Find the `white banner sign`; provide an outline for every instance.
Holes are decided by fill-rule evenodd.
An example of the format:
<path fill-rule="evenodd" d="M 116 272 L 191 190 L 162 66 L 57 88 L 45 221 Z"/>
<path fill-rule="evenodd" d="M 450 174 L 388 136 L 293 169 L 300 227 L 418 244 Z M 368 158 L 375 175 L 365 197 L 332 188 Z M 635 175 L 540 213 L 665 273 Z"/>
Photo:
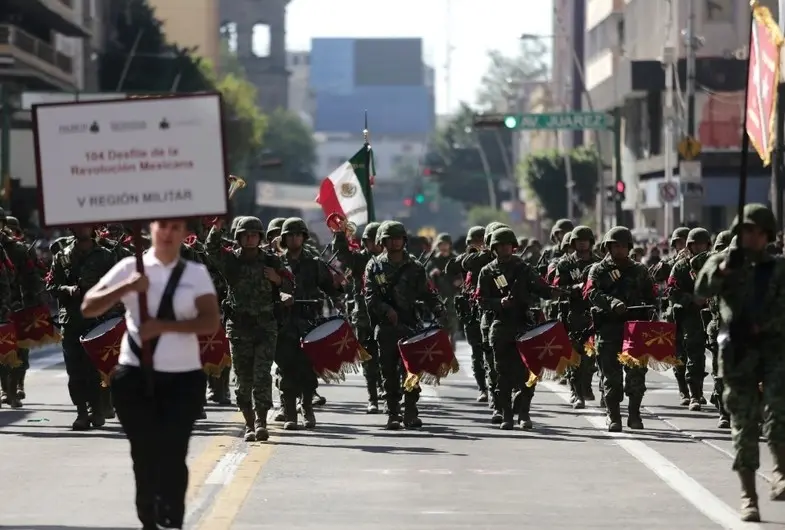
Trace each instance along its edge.
<path fill-rule="evenodd" d="M 32 108 L 42 224 L 47 227 L 202 216 L 222 216 L 228 212 L 226 170 L 225 172 L 220 95 L 215 94 L 67 104 L 37 105 Z"/>

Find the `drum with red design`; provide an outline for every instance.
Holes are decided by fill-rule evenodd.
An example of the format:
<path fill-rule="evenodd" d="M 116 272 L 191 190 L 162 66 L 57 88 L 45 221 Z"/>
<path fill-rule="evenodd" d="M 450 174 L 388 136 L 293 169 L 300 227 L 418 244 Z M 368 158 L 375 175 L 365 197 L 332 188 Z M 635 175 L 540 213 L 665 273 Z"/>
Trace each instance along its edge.
<path fill-rule="evenodd" d="M 16 311 L 11 314 L 11 319 L 16 325 L 18 347 L 30 349 L 60 342 L 61 336 L 54 324 L 48 305 L 40 305 L 26 308 Z"/>
<path fill-rule="evenodd" d="M 223 326 L 220 326 L 213 335 L 203 335 L 199 336 L 200 353 L 203 369 L 208 376 L 219 378 L 224 369 L 231 366 L 231 362 L 230 345 Z"/>
<path fill-rule="evenodd" d="M 304 336 L 301 342 L 301 347 L 311 362 L 313 368 L 317 375 L 327 381 L 340 381 L 344 379 L 347 372 L 355 372 L 359 370 L 359 363 L 371 358 L 361 346 L 349 322 L 341 316 L 333 316 L 322 322 Z"/>
<path fill-rule="evenodd" d="M 14 368 L 21 366 L 22 362 L 18 354 L 16 326 L 13 322 L 0 323 L 0 365 L 7 366 Z"/>
<path fill-rule="evenodd" d="M 101 376 L 103 383 L 108 385 L 112 372 L 118 363 L 121 345 L 126 329 L 125 318 L 116 317 L 99 323 L 80 338 L 82 346 Z"/>
<path fill-rule="evenodd" d="M 515 343 L 520 356 L 531 374 L 525 384 L 531 386 L 541 379 L 554 379 L 563 375 L 567 368 L 576 366 L 580 364 L 580 355 L 574 349 L 565 327 L 561 321 L 551 321 L 539 325 L 519 337 Z"/>
<path fill-rule="evenodd" d="M 405 384 L 406 389 L 413 389 L 418 383 L 429 384 L 438 384 L 441 379 L 452 373 L 457 373 L 459 368 L 450 336 L 446 330 L 436 326 L 431 326 L 406 339 L 402 339 L 398 343 L 399 351 L 405 368 L 408 374 Z"/>

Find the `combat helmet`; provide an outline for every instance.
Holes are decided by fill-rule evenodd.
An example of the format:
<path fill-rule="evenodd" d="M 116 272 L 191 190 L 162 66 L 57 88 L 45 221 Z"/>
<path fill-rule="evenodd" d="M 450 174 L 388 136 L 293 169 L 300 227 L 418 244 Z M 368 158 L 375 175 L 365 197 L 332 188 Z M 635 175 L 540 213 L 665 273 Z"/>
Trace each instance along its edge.
<path fill-rule="evenodd" d="M 486 226 L 485 231 L 485 242 L 486 246 L 490 246 L 490 239 L 493 232 L 498 229 L 503 228 L 510 228 L 506 224 L 498 222 L 491 222 Z"/>
<path fill-rule="evenodd" d="M 306 223 L 302 218 L 294 217 L 286 219 L 281 228 L 281 247 L 286 248 L 285 240 L 286 240 L 285 236 L 299 234 L 303 235 L 304 241 L 309 238 L 309 231 Z"/>
<path fill-rule="evenodd" d="M 601 248 L 606 251 L 608 250 L 609 243 L 615 243 L 627 245 L 630 250 L 632 250 L 634 243 L 632 234 L 628 228 L 623 226 L 617 226 L 610 229 L 605 235 L 602 241 Z"/>
<path fill-rule="evenodd" d="M 21 231 L 21 226 L 19 221 L 17 217 L 11 216 L 7 216 L 6 219 L 6 226 L 11 229 L 15 231 Z"/>
<path fill-rule="evenodd" d="M 238 216 L 234 217 L 230 225 L 229 231 L 230 235 L 234 236 L 236 230 L 239 224 L 245 217 L 246 216 Z"/>
<path fill-rule="evenodd" d="M 489 246 L 493 249 L 497 245 L 501 245 L 510 244 L 515 248 L 518 244 L 517 238 L 514 232 L 511 228 L 505 226 L 505 227 L 498 228 L 492 232 L 489 242 Z"/>
<path fill-rule="evenodd" d="M 556 221 L 551 229 L 550 233 L 550 237 L 552 242 L 559 243 L 553 240 L 558 232 L 571 232 L 575 227 L 574 223 L 569 219 L 563 218 Z"/>
<path fill-rule="evenodd" d="M 369 222 L 365 227 L 362 234 L 362 240 L 369 240 L 374 243 L 375 243 L 378 231 L 382 223 L 376 222 Z"/>
<path fill-rule="evenodd" d="M 278 218 L 274 218 L 268 223 L 265 236 L 268 241 L 275 237 L 271 235 L 275 232 L 280 232 L 284 223 L 287 220 L 284 218 Z"/>
<path fill-rule="evenodd" d="M 694 243 L 704 243 L 710 246 L 711 242 L 711 237 L 710 233 L 706 229 L 698 227 L 690 230 L 686 239 L 686 242 L 688 245 Z"/>
<path fill-rule="evenodd" d="M 769 241 L 772 242 L 776 240 L 777 224 L 776 218 L 771 210 L 763 204 L 755 203 L 746 204 L 743 210 L 741 223 L 739 223 L 738 214 L 731 225 L 731 231 L 738 235 L 739 224 L 744 225 L 750 225 L 758 227 L 767 233 Z"/>
<path fill-rule="evenodd" d="M 442 232 L 444 233 L 439 233 L 435 239 L 434 244 L 438 245 L 442 243 L 447 243 L 451 245 L 452 245 L 452 239 L 450 235 L 451 234 L 446 233 Z"/>
<path fill-rule="evenodd" d="M 376 237 L 376 244 L 383 245 L 386 239 L 393 238 L 402 238 L 405 240 L 408 238 L 406 229 L 404 225 L 397 221 L 386 221 L 381 224 L 378 230 Z"/>
<path fill-rule="evenodd" d="M 485 239 L 485 233 L 486 229 L 482 226 L 473 226 L 468 229 L 466 240 L 467 245 L 473 240 L 477 238 Z"/>
<path fill-rule="evenodd" d="M 673 231 L 669 241 L 670 247 L 674 247 L 675 241 L 685 239 L 689 236 L 690 229 L 686 227 L 678 227 Z"/>
<path fill-rule="evenodd" d="M 571 237 L 571 243 L 578 241 L 589 241 L 592 246 L 594 245 L 596 238 L 593 231 L 590 227 L 583 225 L 579 225 L 574 228 L 570 233 Z"/>
<path fill-rule="evenodd" d="M 250 216 L 244 216 L 239 219 L 233 233 L 234 238 L 238 239 L 241 233 L 257 233 L 261 236 L 264 232 L 264 227 L 262 222 L 259 218 Z"/>
<path fill-rule="evenodd" d="M 563 237 L 559 247 L 562 252 L 566 252 L 569 251 L 572 245 L 573 238 L 572 231 L 565 233 Z"/>
<path fill-rule="evenodd" d="M 716 236 L 713 249 L 715 251 L 721 251 L 728 247 L 733 237 L 732 231 L 724 230 L 726 231 L 722 231 Z"/>

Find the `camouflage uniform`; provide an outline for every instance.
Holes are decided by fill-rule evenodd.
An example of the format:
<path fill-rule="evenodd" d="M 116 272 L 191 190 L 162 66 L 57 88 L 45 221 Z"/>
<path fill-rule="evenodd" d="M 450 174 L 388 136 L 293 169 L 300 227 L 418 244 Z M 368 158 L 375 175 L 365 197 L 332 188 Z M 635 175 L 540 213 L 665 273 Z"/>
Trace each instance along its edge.
<path fill-rule="evenodd" d="M 667 283 L 668 287 L 667 296 L 673 321 L 677 323 L 677 354 L 686 367 L 685 376 L 690 398 L 689 405 L 690 410 L 699 411 L 703 402 L 703 382 L 706 375 L 705 368 L 706 333 L 701 311 L 706 307 L 706 301 L 695 296 L 694 285 L 697 272 L 701 269 L 693 266 L 692 260 L 697 258 L 695 265 L 701 264 L 705 260 L 699 257 L 700 253 L 707 252 L 711 244 L 711 236 L 704 228 L 695 228 L 688 233 L 686 253 L 673 264 Z"/>
<path fill-rule="evenodd" d="M 474 226 L 469 229 L 466 239 L 467 251 L 457 256 L 447 264 L 445 271 L 449 275 L 463 278 L 461 292 L 455 296 L 454 301 L 457 316 L 463 326 L 464 333 L 471 350 L 472 369 L 479 393 L 478 402 L 487 402 L 489 398 L 488 393 L 488 383 L 486 379 L 485 359 L 482 336 L 478 315 L 479 311 L 472 299 L 478 277 L 465 273 L 461 264 L 468 255 L 478 253 L 480 249 L 472 245 L 477 241 L 484 241 L 485 228 L 481 226 Z"/>
<path fill-rule="evenodd" d="M 370 318 L 375 324 L 375 338 L 378 345 L 382 376 L 386 397 L 388 418 L 386 428 L 390 430 L 400 429 L 400 403 L 402 391 L 403 366 L 398 348 L 398 341 L 410 337 L 419 324 L 418 311 L 418 302 L 424 302 L 429 310 L 438 318 L 443 318 L 443 307 L 437 295 L 429 289 L 424 268 L 403 249 L 402 254 L 390 255 L 389 239 L 401 239 L 405 242 L 407 236 L 405 227 L 400 222 L 386 221 L 378 228 L 377 243 L 385 247 L 386 251 L 379 256 L 369 261 L 365 271 L 365 298 Z M 420 391 L 419 385 L 416 389 L 404 391 L 404 426 L 408 428 L 419 428 L 422 424 L 417 407 Z M 394 311 L 397 316 L 397 323 L 390 322 L 388 314 Z"/>
<path fill-rule="evenodd" d="M 439 233 L 434 244 L 433 253 L 429 263 L 424 265 L 429 274 L 430 279 L 443 302 L 446 312 L 446 328 L 452 339 L 458 331 L 459 323 L 454 298 L 460 288 L 461 275 L 455 273 L 454 267 L 447 267 L 457 256 L 452 250 L 452 240 L 448 233 Z M 442 243 L 450 246 L 447 254 L 441 254 L 439 248 Z"/>
<path fill-rule="evenodd" d="M 583 289 L 588 276 L 589 267 L 599 261 L 592 251 L 594 235 L 590 227 L 578 226 L 570 233 L 573 252 L 562 257 L 557 263 L 551 284 L 569 291 L 569 298 L 559 304 L 559 319 L 565 324 L 574 349 L 582 356 L 580 366 L 568 369 L 567 377 L 571 393 L 571 400 L 575 409 L 585 409 L 585 400 L 595 400 L 591 385 L 595 366 L 594 359 L 586 355 L 585 344 L 592 335 L 591 304 L 583 298 Z M 573 245 L 578 241 L 589 241 L 590 245 L 585 257 L 579 256 Z"/>
<path fill-rule="evenodd" d="M 503 420 L 501 406 L 497 399 L 497 389 L 498 375 L 496 371 L 496 363 L 494 359 L 494 353 L 490 343 L 489 334 L 492 321 L 492 314 L 478 305 L 475 300 L 475 311 L 479 316 L 480 332 L 485 360 L 485 368 L 487 379 L 487 384 L 490 395 L 490 406 L 493 411 L 491 420 L 493 424 L 501 424 Z M 465 255 L 461 263 L 461 267 L 469 280 L 470 288 L 474 294 L 476 290 L 480 272 L 483 267 L 495 259 L 489 245 L 492 234 L 496 229 L 509 227 L 501 223 L 493 222 L 487 225 L 484 232 L 484 240 L 486 248 L 478 252 L 472 252 Z"/>
<path fill-rule="evenodd" d="M 512 255 L 500 257 L 496 252 L 499 245 L 511 245 L 513 250 L 517 245 L 517 238 L 510 228 L 500 228 L 492 233 L 489 246 L 497 257 L 481 269 L 478 282 L 477 297 L 482 308 L 490 314 L 492 322 L 489 333 L 489 339 L 494 355 L 498 377 L 497 400 L 502 415 L 501 430 L 512 430 L 516 411 L 519 425 L 526 430 L 532 427 L 529 411 L 535 388 L 524 384 L 529 378 L 529 373 L 517 350 L 516 338 L 536 326 L 529 306 L 540 297 L 550 297 L 552 290 L 535 271 L 518 256 Z M 506 287 L 500 287 L 499 278 L 504 278 Z M 511 306 L 503 305 L 503 300 L 511 300 Z M 517 391 L 513 401 L 513 389 Z"/>
<path fill-rule="evenodd" d="M 606 421 L 610 432 L 621 432 L 620 404 L 625 392 L 629 397 L 627 426 L 632 429 L 644 428 L 639 409 L 646 389 L 645 382 L 646 368 L 622 366 L 618 358 L 621 353 L 624 323 L 629 320 L 648 320 L 647 311 L 636 312 L 628 311 L 627 307 L 655 304 L 654 286 L 646 268 L 628 258 L 617 263 L 609 251 L 605 258 L 590 267 L 583 294 L 591 302 L 595 333 L 595 343 L 598 367 L 602 376 L 604 398 L 607 410 Z M 630 251 L 633 246 L 633 236 L 626 227 L 617 226 L 608 231 L 603 240 L 603 246 L 610 250 L 611 243 L 626 246 Z"/>
<path fill-rule="evenodd" d="M 561 246 L 564 236 L 572 231 L 575 227 L 573 222 L 568 219 L 559 219 L 551 229 L 550 236 L 551 245 L 542 251 L 540 258 L 537 264 L 537 270 L 544 278 L 547 273 L 548 266 L 554 259 L 562 256 Z"/>
<path fill-rule="evenodd" d="M 785 376 L 785 358 L 782 354 L 782 344 L 785 338 L 785 259 L 772 255 L 764 249 L 743 248 L 742 236 L 739 236 L 739 247 L 711 256 L 698 275 L 695 291 L 701 298 L 718 297 L 721 315 L 719 341 L 719 373 L 724 385 L 724 402 L 730 413 L 732 439 L 735 452 L 733 467 L 740 479 L 742 494 L 741 518 L 745 521 L 760 521 L 755 472 L 760 467 L 759 446 L 761 405 L 764 404 L 764 430 L 774 462 L 771 498 L 780 501 L 785 500 Z M 734 221 L 732 230 L 766 234 L 770 242 L 775 240 L 777 222 L 770 209 L 760 204 L 747 204 L 744 209 L 742 218 Z M 762 394 L 758 386 L 762 380 Z"/>
<path fill-rule="evenodd" d="M 373 327 L 370 320 L 362 290 L 362 276 L 369 261 L 373 258 L 373 254 L 368 250 L 368 246 L 375 243 L 380 223 L 374 222 L 367 224 L 362 234 L 362 238 L 366 246 L 361 251 L 353 251 L 344 232 L 336 232 L 332 244 L 340 261 L 352 272 L 351 293 L 353 304 L 351 319 L 359 342 L 372 358 L 363 363 L 363 373 L 366 383 L 368 398 L 367 412 L 371 414 L 378 414 L 378 391 L 381 381 L 378 348 L 373 336 Z"/>
<path fill-rule="evenodd" d="M 212 227 L 206 239 L 206 254 L 227 282 L 227 295 L 224 307 L 225 328 L 230 345 L 233 366 L 236 379 L 236 402 L 245 419 L 245 440 L 266 440 L 269 435 L 266 422 L 267 411 L 272 407 L 272 380 L 271 371 L 275 356 L 280 316 L 275 311 L 280 302 L 280 293 L 293 293 L 293 283 L 291 275 L 286 272 L 278 256 L 269 252 L 254 248 L 227 249 L 223 245 L 223 228 Z M 245 217 L 238 225 L 234 235 L 239 239 L 243 233 L 257 233 L 261 236 L 263 229 L 261 221 L 254 217 Z M 273 269 L 281 279 L 281 284 L 277 286 L 265 277 L 265 269 Z"/>
<path fill-rule="evenodd" d="M 102 247 L 93 239 L 84 242 L 87 248 L 80 248 L 80 241 L 74 238 L 54 256 L 50 271 L 47 277 L 47 290 L 57 299 L 59 308 L 59 321 L 61 326 L 63 355 L 68 376 L 68 388 L 71 399 L 77 410 L 77 417 L 72 426 L 73 430 L 88 430 L 90 426 L 99 427 L 105 423 L 100 395 L 100 379 L 97 371 L 81 344 L 80 338 L 97 325 L 100 321 L 96 319 L 85 319 L 81 312 L 81 305 L 84 294 L 95 285 L 117 262 L 116 254 Z M 118 312 L 105 314 L 103 319 L 119 316 Z"/>
<path fill-rule="evenodd" d="M 304 245 L 299 249 L 289 248 L 289 236 L 303 235 L 303 244 L 308 238 L 308 227 L 301 218 L 289 218 L 284 223 L 281 230 L 281 246 L 286 252 L 281 259 L 294 276 L 295 280 L 294 302 L 280 331 L 275 358 L 276 363 L 280 371 L 280 388 L 283 407 L 286 418 L 284 428 L 290 430 L 297 429 L 297 399 L 301 396 L 305 427 L 311 429 L 316 425 L 313 401 L 318 384 L 317 377 L 310 361 L 301 347 L 301 339 L 320 321 L 322 305 L 310 303 L 311 300 L 323 301 L 323 294 L 332 297 L 340 296 L 341 292 L 335 285 L 332 274 L 325 263 L 318 257 L 307 251 Z"/>

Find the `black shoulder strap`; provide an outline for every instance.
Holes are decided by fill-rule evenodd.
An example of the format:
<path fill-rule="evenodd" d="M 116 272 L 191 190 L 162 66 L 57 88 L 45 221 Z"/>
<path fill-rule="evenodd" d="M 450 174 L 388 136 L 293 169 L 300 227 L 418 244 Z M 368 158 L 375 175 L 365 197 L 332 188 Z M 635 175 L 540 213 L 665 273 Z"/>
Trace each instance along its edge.
<path fill-rule="evenodd" d="M 156 317 L 159 320 L 172 321 L 176 320 L 173 303 L 174 295 L 181 279 L 186 265 L 186 260 L 180 259 L 174 268 L 165 287 L 158 309 Z M 140 360 L 142 356 L 141 348 L 130 336 L 126 331 L 126 337 L 131 350 Z M 150 345 L 151 350 L 154 356 L 160 337 L 157 337 L 151 340 Z"/>

